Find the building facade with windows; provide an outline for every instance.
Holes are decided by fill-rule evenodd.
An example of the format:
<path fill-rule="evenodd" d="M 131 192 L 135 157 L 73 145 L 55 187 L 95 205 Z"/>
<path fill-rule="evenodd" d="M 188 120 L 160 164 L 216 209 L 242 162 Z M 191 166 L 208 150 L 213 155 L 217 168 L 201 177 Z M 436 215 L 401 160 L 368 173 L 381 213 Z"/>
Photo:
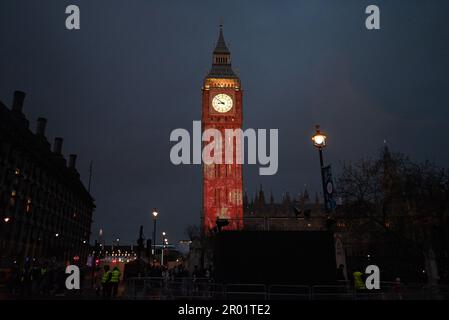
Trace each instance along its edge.
<path fill-rule="evenodd" d="M 95 207 L 94 200 L 81 181 L 76 166 L 76 155 L 71 154 L 67 163 L 62 153 L 63 138 L 56 137 L 52 147 L 45 136 L 46 119 L 39 117 L 35 133 L 30 130 L 28 121 L 22 111 L 25 93 L 16 90 L 11 109 L 0 103 L 0 258 L 4 261 L 16 261 L 20 263 L 32 259 L 47 259 L 54 258 L 59 261 L 82 261 L 86 259 L 89 249 L 89 239 L 93 212 Z"/>

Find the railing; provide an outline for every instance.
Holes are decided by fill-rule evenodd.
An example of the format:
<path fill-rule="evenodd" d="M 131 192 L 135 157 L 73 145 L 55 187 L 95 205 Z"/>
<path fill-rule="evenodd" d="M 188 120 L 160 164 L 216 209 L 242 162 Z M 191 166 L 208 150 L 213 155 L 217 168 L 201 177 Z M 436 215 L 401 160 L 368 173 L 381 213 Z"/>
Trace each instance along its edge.
<path fill-rule="evenodd" d="M 281 230 L 285 231 L 288 230 L 295 231 L 318 230 L 324 230 L 326 229 L 325 225 L 326 217 L 320 216 L 311 217 L 295 216 L 271 216 L 267 217 L 253 216 L 249 215 L 242 218 L 233 218 L 227 219 L 231 224 L 236 223 L 243 225 L 245 230 L 260 231 L 277 231 Z"/>
<path fill-rule="evenodd" d="M 223 299 L 225 298 L 223 285 L 214 283 L 210 278 L 182 278 L 170 280 L 159 277 L 149 277 L 147 278 L 131 278 L 126 281 L 124 296 L 124 298 L 135 299 L 153 299 L 157 300 L 178 299 Z"/>
<path fill-rule="evenodd" d="M 302 285 L 270 285 L 268 288 L 268 294 L 267 296 L 268 300 L 312 300 L 311 291 L 312 293 L 310 286 Z"/>
<path fill-rule="evenodd" d="M 225 287 L 225 295 L 226 299 L 245 300 L 267 300 L 267 290 L 265 285 L 261 284 L 227 284 Z"/>
<path fill-rule="evenodd" d="M 146 278 L 131 278 L 126 281 L 124 294 L 121 298 L 128 299 L 176 300 L 180 299 L 195 300 L 294 300 L 418 300 L 440 300 L 449 299 L 449 286 L 398 285 L 392 282 L 381 282 L 381 290 L 355 290 L 350 283 L 340 283 L 336 285 L 289 285 L 241 284 L 222 284 L 214 283 L 210 278 L 191 278 L 169 279 L 148 277 Z"/>

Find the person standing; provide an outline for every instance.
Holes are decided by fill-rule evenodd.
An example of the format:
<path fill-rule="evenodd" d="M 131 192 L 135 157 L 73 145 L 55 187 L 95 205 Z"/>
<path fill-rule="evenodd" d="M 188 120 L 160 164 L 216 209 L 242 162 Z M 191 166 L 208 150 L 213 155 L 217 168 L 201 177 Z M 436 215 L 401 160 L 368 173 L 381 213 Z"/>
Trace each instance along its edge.
<path fill-rule="evenodd" d="M 112 273 L 110 270 L 110 269 L 109 265 L 105 265 L 103 275 L 101 281 L 103 292 L 103 298 L 107 299 L 110 298 L 111 294 L 111 283 Z"/>
<path fill-rule="evenodd" d="M 355 286 L 356 291 L 362 291 L 366 289 L 365 284 L 365 283 L 363 280 L 363 273 L 357 270 L 353 272 L 354 284 L 354 288 Z"/>
<path fill-rule="evenodd" d="M 346 280 L 344 273 L 344 265 L 342 264 L 340 264 L 336 272 L 336 277 L 337 281 L 342 282 Z"/>
<path fill-rule="evenodd" d="M 121 273 L 119 270 L 120 269 L 116 266 L 113 270 L 111 274 L 111 281 L 110 279 L 112 290 L 112 295 L 114 299 L 117 296 L 120 279 Z"/>

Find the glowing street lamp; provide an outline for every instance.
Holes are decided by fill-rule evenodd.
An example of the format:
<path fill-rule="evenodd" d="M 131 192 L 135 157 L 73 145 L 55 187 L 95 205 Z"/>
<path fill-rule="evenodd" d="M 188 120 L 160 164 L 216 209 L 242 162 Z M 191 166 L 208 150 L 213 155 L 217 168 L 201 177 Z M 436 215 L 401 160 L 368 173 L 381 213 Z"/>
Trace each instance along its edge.
<path fill-rule="evenodd" d="M 312 139 L 314 143 L 314 146 L 318 148 L 319 150 L 325 147 L 326 143 L 326 135 L 323 134 L 320 130 L 320 126 L 318 125 L 316 125 L 316 132 Z"/>
<path fill-rule="evenodd" d="M 323 153 L 323 149 L 326 145 L 326 135 L 320 131 L 320 126 L 316 124 L 316 132 L 312 139 L 314 146 L 318 149 L 321 173 L 322 186 L 323 190 L 323 196 L 325 200 L 326 194 L 326 189 L 325 185 L 323 168 L 324 166 Z"/>

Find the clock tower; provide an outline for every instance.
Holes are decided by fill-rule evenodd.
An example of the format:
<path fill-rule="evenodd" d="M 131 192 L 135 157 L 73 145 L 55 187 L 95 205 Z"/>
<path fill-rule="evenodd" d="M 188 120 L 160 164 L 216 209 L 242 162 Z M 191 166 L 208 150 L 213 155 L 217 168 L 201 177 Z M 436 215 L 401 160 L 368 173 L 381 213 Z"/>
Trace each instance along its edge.
<path fill-rule="evenodd" d="M 213 129 L 220 131 L 222 138 L 222 143 L 220 153 L 223 159 L 221 164 L 214 163 L 210 164 L 203 163 L 203 226 L 206 232 L 215 227 L 217 218 L 228 220 L 230 224 L 223 229 L 230 230 L 237 230 L 243 228 L 242 177 L 242 165 L 236 163 L 236 141 L 232 140 L 234 156 L 232 164 L 226 163 L 224 155 L 225 145 L 225 129 L 242 129 L 242 90 L 240 80 L 231 68 L 231 54 L 224 40 L 222 25 L 220 27 L 219 37 L 213 55 L 212 67 L 209 73 L 205 78 L 202 89 L 202 130 Z"/>

